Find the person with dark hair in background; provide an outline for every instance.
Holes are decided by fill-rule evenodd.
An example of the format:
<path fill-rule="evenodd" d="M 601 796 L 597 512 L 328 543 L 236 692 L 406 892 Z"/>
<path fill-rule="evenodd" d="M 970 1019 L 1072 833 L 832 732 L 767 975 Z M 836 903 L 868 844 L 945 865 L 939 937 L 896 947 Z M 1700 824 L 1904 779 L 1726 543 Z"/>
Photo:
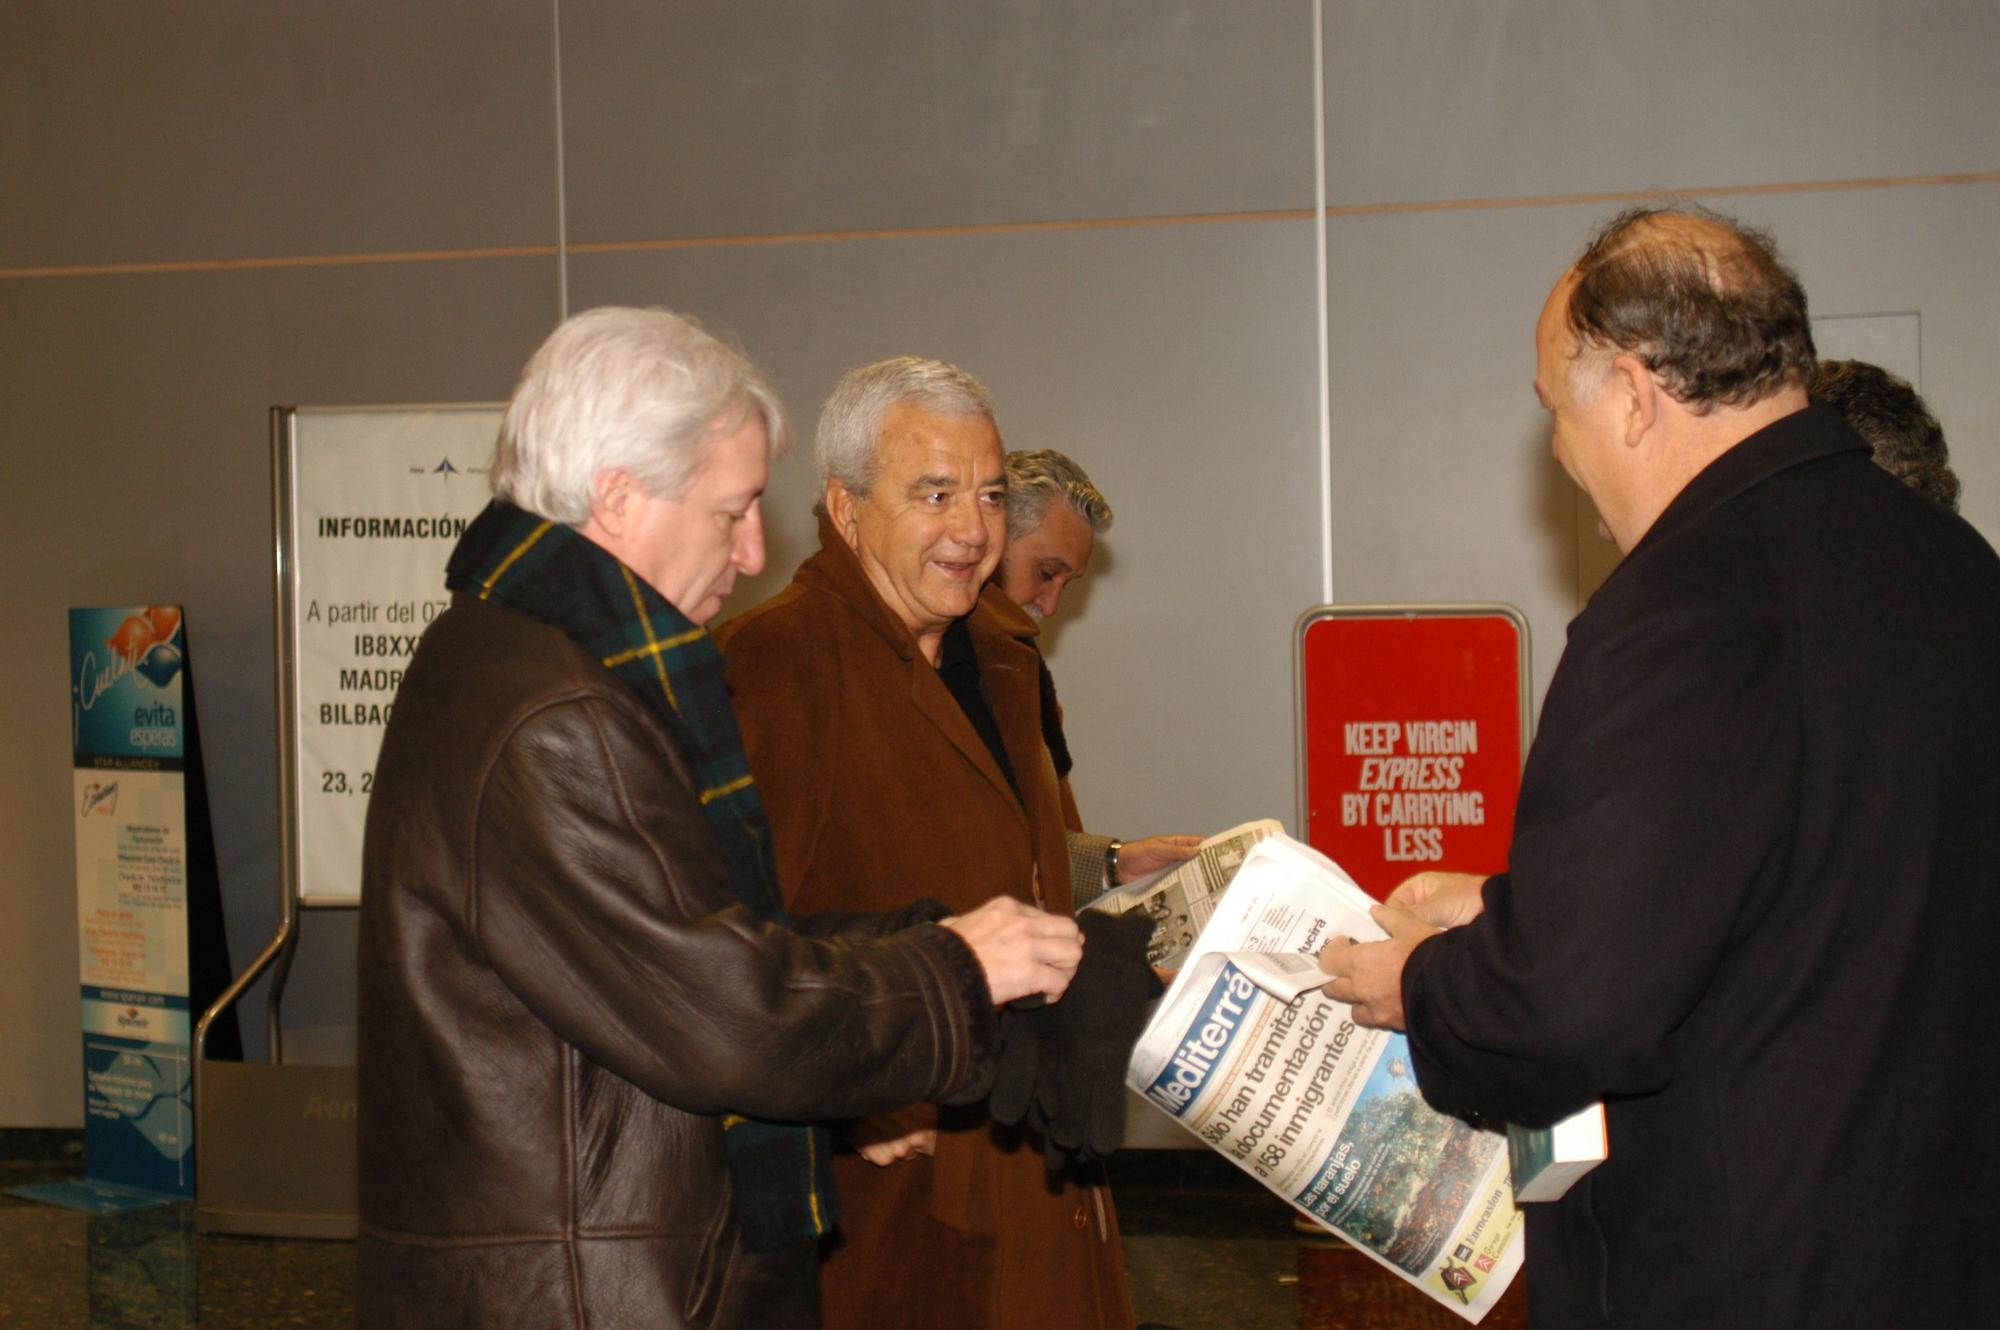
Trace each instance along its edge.
<path fill-rule="evenodd" d="M 1988 1230 L 2000 1159 L 1980 1133 L 2000 1116 L 2000 989 L 1989 977 L 2000 939 L 2000 776 L 2000 559 L 1972 527 L 1940 506 L 1913 501 L 1833 409 L 1807 404 L 1815 364 L 1804 291 L 1764 237 L 1702 210 L 1636 210 L 1610 222 L 1554 287 L 1537 326 L 1536 393 L 1553 421 L 1552 448 L 1626 555 L 1571 625 L 1524 773 L 1507 872 L 1488 878 L 1431 872 L 1403 884 L 1377 912 L 1387 941 L 1332 941 L 1322 954 L 1331 992 L 1368 1025 L 1407 1029 L 1419 1089 L 1438 1108 L 1538 1126 L 1603 1100 L 1609 1156 L 1558 1200 L 1526 1206 L 1528 1320 L 1536 1328 L 1985 1326 L 2000 1264 Z"/>
<path fill-rule="evenodd" d="M 1943 429 L 1909 382 L 1872 363 L 1852 360 L 1820 360 L 1808 393 L 1813 401 L 1833 408 L 1870 444 L 1875 462 L 1919 493 L 1957 513 L 1962 485 L 1951 467 Z"/>
<path fill-rule="evenodd" d="M 942 862 L 878 888 L 903 907 L 890 914 L 795 918 L 784 909 L 758 786 L 745 760 L 717 652 L 705 629 L 739 576 L 764 564 L 760 495 L 787 428 L 775 395 L 746 359 L 668 311 L 602 308 L 566 320 L 531 358 L 506 412 L 492 476 L 495 499 L 462 536 L 446 567 L 453 604 L 424 634 L 394 703 L 367 818 L 359 951 L 359 1319 L 362 1327 L 682 1327 L 808 1330 L 818 1324 L 817 1243 L 838 1217 L 819 1120 L 928 1100 L 980 1100 L 996 1074 L 997 1002 L 1062 995 L 1081 958 L 1079 925 L 1004 896 L 955 914 L 932 902 L 905 905 L 917 882 L 956 883 Z"/>
<path fill-rule="evenodd" d="M 1113 509 L 1079 464 L 1062 453 L 1047 449 L 1007 453 L 1007 541 L 993 581 L 1037 623 L 1056 613 L 1066 587 L 1083 576 L 1095 549 L 1095 537 L 1113 524 Z M 1059 780 L 1067 826 L 1072 888 L 1076 904 L 1082 908 L 1108 891 L 1191 858 L 1200 849 L 1200 836 L 1162 835 L 1129 842 L 1085 831 L 1069 778 L 1073 765 L 1052 678 L 1044 660 L 1039 670 L 1042 727 Z"/>

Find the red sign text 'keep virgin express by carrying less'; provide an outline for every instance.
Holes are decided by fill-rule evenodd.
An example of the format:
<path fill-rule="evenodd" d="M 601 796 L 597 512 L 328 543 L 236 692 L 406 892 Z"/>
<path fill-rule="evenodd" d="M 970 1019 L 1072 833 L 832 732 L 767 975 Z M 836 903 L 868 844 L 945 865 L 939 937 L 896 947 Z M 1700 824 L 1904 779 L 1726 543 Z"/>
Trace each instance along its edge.
<path fill-rule="evenodd" d="M 1504 870 L 1519 785 L 1523 735 L 1523 628 L 1514 616 L 1503 610 L 1455 613 L 1384 611 L 1329 612 L 1306 622 L 1300 636 L 1306 839 L 1341 865 L 1365 889 L 1380 899 L 1412 873 L 1430 869 L 1491 873 Z"/>

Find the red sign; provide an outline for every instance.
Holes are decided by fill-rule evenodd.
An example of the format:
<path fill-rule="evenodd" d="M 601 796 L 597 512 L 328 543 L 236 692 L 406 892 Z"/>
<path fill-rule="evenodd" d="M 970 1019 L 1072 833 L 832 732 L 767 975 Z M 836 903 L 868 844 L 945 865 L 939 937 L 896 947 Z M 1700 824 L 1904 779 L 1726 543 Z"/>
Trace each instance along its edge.
<path fill-rule="evenodd" d="M 1322 608 L 1304 617 L 1299 628 L 1302 828 L 1304 839 L 1340 864 L 1362 887 L 1380 899 L 1411 874 L 1430 868 L 1492 874 L 1506 868 L 1526 733 L 1527 632 L 1519 612 L 1504 606 Z"/>

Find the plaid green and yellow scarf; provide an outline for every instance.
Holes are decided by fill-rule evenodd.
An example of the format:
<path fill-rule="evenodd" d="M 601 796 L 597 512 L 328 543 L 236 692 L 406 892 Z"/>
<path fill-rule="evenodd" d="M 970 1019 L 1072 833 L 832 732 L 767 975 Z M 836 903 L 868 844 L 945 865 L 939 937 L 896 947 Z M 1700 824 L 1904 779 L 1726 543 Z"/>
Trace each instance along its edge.
<path fill-rule="evenodd" d="M 637 693 L 672 728 L 688 736 L 704 814 L 730 872 L 729 891 L 759 922 L 787 923 L 768 824 L 745 754 L 725 682 L 725 663 L 706 630 L 693 624 L 650 585 L 589 538 L 496 499 L 470 525 L 447 563 L 447 587 L 477 596 L 560 630 Z M 732 1115 L 725 1119 L 725 1144 L 734 1187 L 734 1210 L 750 1248 L 771 1251 L 827 1233 L 837 1218 L 827 1133 L 819 1127 L 761 1122 Z"/>

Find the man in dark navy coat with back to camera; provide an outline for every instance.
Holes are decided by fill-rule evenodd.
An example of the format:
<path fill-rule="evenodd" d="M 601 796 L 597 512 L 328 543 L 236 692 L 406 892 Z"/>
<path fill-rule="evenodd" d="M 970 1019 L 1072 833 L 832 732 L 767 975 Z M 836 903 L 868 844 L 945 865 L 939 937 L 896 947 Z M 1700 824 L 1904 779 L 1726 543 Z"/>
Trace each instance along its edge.
<path fill-rule="evenodd" d="M 1524 778 L 1508 872 L 1488 879 L 1433 873 L 1407 881 L 1378 913 L 1389 941 L 1330 944 L 1321 960 L 1364 1023 L 1408 1028 L 1420 1087 L 1436 1106 L 1532 1124 L 1605 1100 L 1610 1155 L 1558 1201 L 1526 1206 L 1529 1321 L 1535 1327 L 1990 1326 L 2000 1285 L 1992 1211 L 2000 1179 L 2000 987 L 1992 979 L 2000 933 L 2000 561 L 1973 528 L 1872 465 L 1867 445 L 1830 410 L 1806 404 L 1814 357 L 1803 291 L 1764 238 L 1704 211 L 1631 212 L 1611 222 L 1555 286 L 1538 322 L 1536 393 L 1553 420 L 1553 449 L 1626 557 L 1571 625 Z"/>

